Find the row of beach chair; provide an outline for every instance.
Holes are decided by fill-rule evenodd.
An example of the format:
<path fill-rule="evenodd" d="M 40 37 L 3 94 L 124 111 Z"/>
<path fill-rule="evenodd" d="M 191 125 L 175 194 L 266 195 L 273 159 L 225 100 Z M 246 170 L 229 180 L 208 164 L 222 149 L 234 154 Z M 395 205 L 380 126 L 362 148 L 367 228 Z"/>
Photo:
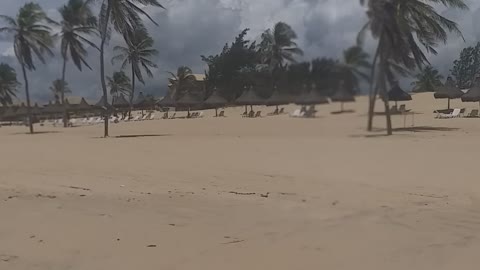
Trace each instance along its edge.
<path fill-rule="evenodd" d="M 478 109 L 474 109 L 469 113 L 465 116 L 466 109 L 462 109 L 456 108 L 456 109 L 444 111 L 439 110 L 434 112 L 437 113 L 437 114 L 435 118 L 441 119 L 458 118 L 462 117 L 467 118 L 479 118 L 480 116 L 479 111 Z"/>
<path fill-rule="evenodd" d="M 249 118 L 258 118 L 262 117 L 261 113 L 263 112 L 260 111 L 254 112 L 253 110 L 247 113 L 246 112 L 242 114 L 242 117 Z"/>

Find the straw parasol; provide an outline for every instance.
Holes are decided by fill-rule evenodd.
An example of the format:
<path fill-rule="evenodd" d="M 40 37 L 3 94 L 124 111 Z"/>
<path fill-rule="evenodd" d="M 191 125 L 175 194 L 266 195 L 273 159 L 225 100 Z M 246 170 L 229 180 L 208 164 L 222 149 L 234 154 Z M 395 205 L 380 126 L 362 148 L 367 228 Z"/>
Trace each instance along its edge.
<path fill-rule="evenodd" d="M 215 116 L 218 117 L 218 109 L 219 107 L 223 107 L 228 104 L 228 101 L 219 94 L 219 92 L 215 86 L 213 93 L 211 93 L 213 94 L 202 103 L 208 106 L 211 106 L 215 108 Z"/>
<path fill-rule="evenodd" d="M 468 92 L 464 94 L 461 98 L 463 102 L 479 102 L 480 105 L 480 78 L 478 77 L 477 77 L 474 85 Z"/>
<path fill-rule="evenodd" d="M 340 112 L 344 112 L 344 103 L 353 102 L 355 102 L 355 98 L 351 91 L 349 91 L 346 87 L 344 82 L 342 81 L 341 81 L 338 89 L 337 90 L 331 97 L 332 102 L 340 102 L 341 106 L 341 108 Z"/>
<path fill-rule="evenodd" d="M 306 106 L 307 105 L 315 105 L 328 104 L 329 102 L 327 98 L 319 93 L 319 92 L 315 90 L 311 90 L 307 93 L 302 94 L 298 97 L 295 103 L 298 105 Z"/>
<path fill-rule="evenodd" d="M 461 98 L 464 94 L 461 90 L 456 87 L 454 82 L 452 78 L 448 77 L 445 83 L 445 85 L 441 86 L 436 89 L 435 90 L 434 97 L 437 99 L 448 99 L 448 109 L 450 109 L 450 100 L 452 99 L 456 99 Z"/>
<path fill-rule="evenodd" d="M 45 114 L 54 115 L 63 113 L 63 108 L 61 104 L 57 101 L 54 103 L 53 103 L 50 101 L 46 106 L 45 104 L 44 110 L 43 110 Z"/>
<path fill-rule="evenodd" d="M 244 91 L 240 97 L 235 100 L 235 104 L 244 106 L 248 106 L 248 104 L 251 108 L 251 111 L 253 111 L 253 106 L 256 105 L 263 105 L 265 104 L 265 100 L 258 96 L 256 92 L 253 88 L 253 86 L 248 89 L 248 90 L 247 91 L 246 86 Z"/>
<path fill-rule="evenodd" d="M 389 92 L 388 91 L 388 96 L 390 101 L 395 101 L 395 107 L 397 107 L 397 102 L 400 101 L 411 101 L 412 99 L 411 95 L 401 89 L 398 83 L 399 82 L 395 82 L 393 86 Z"/>
<path fill-rule="evenodd" d="M 18 108 L 19 107 L 10 106 L 8 107 L 7 107 L 2 116 L 2 120 L 10 120 L 16 117 L 17 116 L 16 112 Z"/>
<path fill-rule="evenodd" d="M 188 112 L 187 117 L 190 117 L 190 108 L 194 106 L 198 105 L 202 103 L 200 99 L 196 96 L 189 92 L 187 92 L 182 98 L 177 101 L 177 105 L 181 106 L 186 107 L 188 108 Z"/>
<path fill-rule="evenodd" d="M 130 104 L 124 96 L 122 93 L 121 95 L 116 98 L 113 99 L 112 105 L 114 108 L 121 109 L 125 109 L 130 107 Z"/>
<path fill-rule="evenodd" d="M 276 106 L 276 110 L 278 111 L 278 106 L 282 105 L 286 105 L 291 103 L 292 101 L 292 97 L 286 94 L 281 93 L 275 88 L 275 89 L 273 93 L 265 102 L 266 105 L 269 106 Z"/>

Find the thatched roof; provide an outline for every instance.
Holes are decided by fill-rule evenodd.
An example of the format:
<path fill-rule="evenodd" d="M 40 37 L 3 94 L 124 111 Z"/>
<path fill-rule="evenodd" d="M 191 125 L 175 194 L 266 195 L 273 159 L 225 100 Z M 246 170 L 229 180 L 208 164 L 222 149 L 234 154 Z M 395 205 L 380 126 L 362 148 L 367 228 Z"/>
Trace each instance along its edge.
<path fill-rule="evenodd" d="M 287 94 L 281 93 L 277 90 L 275 90 L 271 96 L 265 102 L 266 105 L 271 106 L 285 105 L 289 104 L 293 102 L 293 98 Z"/>
<path fill-rule="evenodd" d="M 219 94 L 217 89 L 215 89 L 212 95 L 207 99 L 203 102 L 206 105 L 213 106 L 217 106 L 219 107 L 224 106 L 229 103 L 228 102 L 228 101 L 220 95 Z"/>
<path fill-rule="evenodd" d="M 265 100 L 264 100 L 260 97 L 257 94 L 253 88 L 251 88 L 243 92 L 241 96 L 235 100 L 235 104 L 240 105 L 265 105 Z"/>
<path fill-rule="evenodd" d="M 201 99 L 189 92 L 187 92 L 184 96 L 177 101 L 176 104 L 180 106 L 194 106 L 199 104 L 202 103 Z"/>
<path fill-rule="evenodd" d="M 477 81 L 472 88 L 465 93 L 461 98 L 463 102 L 480 102 L 480 83 L 477 78 Z"/>
<path fill-rule="evenodd" d="M 388 93 L 389 100 L 392 101 L 408 101 L 412 100 L 412 99 L 411 95 L 401 89 L 398 83 L 396 83 L 391 89 Z"/>
<path fill-rule="evenodd" d="M 176 102 L 167 94 L 164 98 L 157 103 L 160 107 L 174 107 L 176 106 Z"/>
<path fill-rule="evenodd" d="M 434 97 L 437 99 L 456 99 L 461 97 L 465 94 L 461 90 L 456 87 L 454 82 L 452 78 L 448 77 L 445 83 L 445 85 L 441 86 L 436 89 L 435 90 Z"/>
<path fill-rule="evenodd" d="M 130 104 L 124 96 L 122 93 L 119 97 L 114 98 L 112 103 L 113 107 L 118 108 L 126 108 L 130 107 Z"/>
<path fill-rule="evenodd" d="M 298 105 L 313 105 L 328 104 L 329 102 L 327 98 L 319 93 L 319 92 L 315 90 L 311 90 L 310 92 L 306 93 L 303 94 L 298 97 L 295 103 Z"/>

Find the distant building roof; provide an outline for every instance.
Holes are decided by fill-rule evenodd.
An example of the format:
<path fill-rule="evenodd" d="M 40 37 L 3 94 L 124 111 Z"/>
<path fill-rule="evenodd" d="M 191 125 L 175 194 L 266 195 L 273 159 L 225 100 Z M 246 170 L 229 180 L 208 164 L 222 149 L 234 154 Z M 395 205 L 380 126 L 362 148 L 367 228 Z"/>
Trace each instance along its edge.
<path fill-rule="evenodd" d="M 205 81 L 206 77 L 206 75 L 204 74 L 192 74 L 195 78 L 196 81 Z M 176 80 L 173 78 L 171 78 L 171 80 Z M 170 83 L 169 86 L 171 85 Z"/>

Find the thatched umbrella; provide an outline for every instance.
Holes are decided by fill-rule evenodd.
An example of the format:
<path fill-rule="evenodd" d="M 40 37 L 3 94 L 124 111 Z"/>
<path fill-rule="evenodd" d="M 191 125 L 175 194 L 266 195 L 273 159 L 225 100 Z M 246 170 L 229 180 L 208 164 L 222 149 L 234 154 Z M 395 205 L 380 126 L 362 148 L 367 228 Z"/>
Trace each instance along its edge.
<path fill-rule="evenodd" d="M 46 114 L 51 115 L 55 115 L 62 114 L 64 110 L 63 111 L 63 106 L 57 101 L 54 103 L 51 102 L 51 101 L 46 105 L 44 107 L 43 112 Z"/>
<path fill-rule="evenodd" d="M 412 99 L 411 95 L 401 89 L 398 83 L 399 82 L 395 82 L 393 86 L 389 92 L 388 91 L 388 96 L 390 101 L 395 101 L 395 107 L 397 107 L 397 102 L 400 101 L 411 101 Z"/>
<path fill-rule="evenodd" d="M 276 106 L 276 110 L 278 113 L 278 106 L 282 105 L 286 105 L 291 103 L 293 101 L 292 97 L 286 94 L 280 93 L 279 91 L 275 89 L 272 95 L 266 100 L 265 99 L 265 104 L 268 106 Z"/>
<path fill-rule="evenodd" d="M 7 107 L 5 111 L 4 110 L 2 117 L 1 115 L 2 120 L 10 120 L 14 119 L 17 115 L 16 112 L 18 108 L 19 107 L 10 106 L 8 107 Z"/>
<path fill-rule="evenodd" d="M 480 105 L 480 78 L 477 77 L 474 85 L 468 92 L 464 94 L 461 98 L 463 102 L 479 102 Z"/>
<path fill-rule="evenodd" d="M 37 103 L 35 103 L 33 107 L 32 106 L 31 111 L 32 115 L 38 115 L 42 114 L 42 108 L 39 107 Z"/>
<path fill-rule="evenodd" d="M 117 109 L 126 109 L 130 107 L 130 105 L 129 101 L 125 98 L 123 94 L 121 94 L 121 95 L 113 99 L 112 106 Z"/>
<path fill-rule="evenodd" d="M 178 106 L 186 107 L 188 108 L 188 112 L 187 117 L 190 117 L 190 108 L 194 106 L 198 105 L 202 103 L 200 99 L 196 96 L 189 92 L 188 91 L 185 95 L 176 102 Z"/>
<path fill-rule="evenodd" d="M 256 105 L 263 105 L 265 104 L 265 100 L 258 96 L 256 92 L 253 88 L 254 87 L 249 87 L 251 88 L 243 92 L 241 96 L 235 100 L 235 104 L 244 106 L 248 106 L 248 104 L 251 108 L 251 111 L 253 111 L 253 106 Z"/>
<path fill-rule="evenodd" d="M 176 103 L 174 99 L 168 94 L 163 98 L 163 99 L 157 102 L 157 105 L 163 108 L 168 108 L 177 106 L 176 105 Z M 166 115 L 168 118 L 168 112 L 169 110 L 166 111 Z"/>
<path fill-rule="evenodd" d="M 329 103 L 328 99 L 317 91 L 316 90 L 312 90 L 307 93 L 305 93 L 301 95 L 296 99 L 295 104 L 304 106 L 309 105 L 316 105 L 327 104 Z"/>
<path fill-rule="evenodd" d="M 454 82 L 452 78 L 448 77 L 445 83 L 445 85 L 439 87 L 435 90 L 434 97 L 437 99 L 448 99 L 448 109 L 450 109 L 450 100 L 452 99 L 456 99 L 461 98 L 464 94 L 461 90 L 456 87 Z"/>
<path fill-rule="evenodd" d="M 223 107 L 228 104 L 228 101 L 220 95 L 219 94 L 217 88 L 214 88 L 214 90 L 211 96 L 202 103 L 208 106 L 211 106 L 215 108 L 215 116 L 218 117 L 218 109 L 219 107 Z"/>
<path fill-rule="evenodd" d="M 341 82 L 340 83 L 339 87 L 337 90 L 331 97 L 332 102 L 340 102 L 341 106 L 341 108 L 340 112 L 344 112 L 344 103 L 353 102 L 355 102 L 355 98 L 352 92 L 347 89 L 343 81 Z"/>

